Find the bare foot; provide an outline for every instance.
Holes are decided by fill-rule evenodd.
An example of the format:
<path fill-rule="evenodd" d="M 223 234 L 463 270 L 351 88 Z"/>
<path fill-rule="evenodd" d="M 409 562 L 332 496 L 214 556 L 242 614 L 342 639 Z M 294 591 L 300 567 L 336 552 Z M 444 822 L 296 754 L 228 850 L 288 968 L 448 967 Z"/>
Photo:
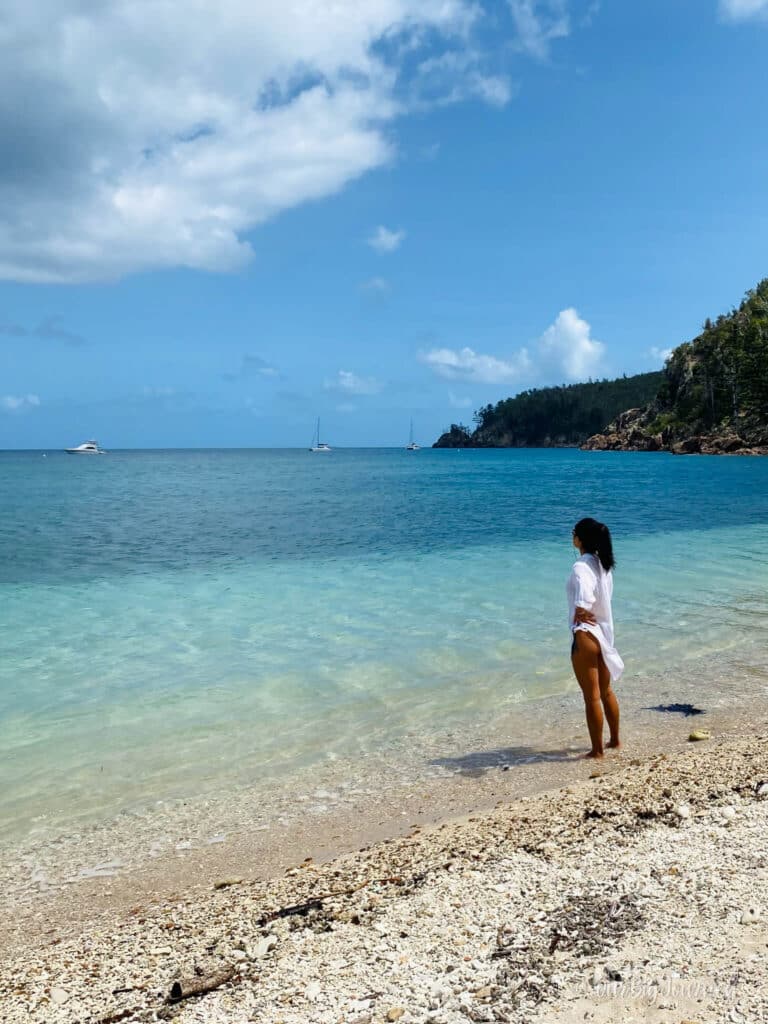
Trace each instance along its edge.
<path fill-rule="evenodd" d="M 611 749 L 620 749 L 622 745 L 620 741 L 616 740 L 617 741 L 609 741 L 606 746 Z"/>
<path fill-rule="evenodd" d="M 603 752 L 591 751 L 581 756 L 584 759 L 601 759 L 605 756 Z"/>

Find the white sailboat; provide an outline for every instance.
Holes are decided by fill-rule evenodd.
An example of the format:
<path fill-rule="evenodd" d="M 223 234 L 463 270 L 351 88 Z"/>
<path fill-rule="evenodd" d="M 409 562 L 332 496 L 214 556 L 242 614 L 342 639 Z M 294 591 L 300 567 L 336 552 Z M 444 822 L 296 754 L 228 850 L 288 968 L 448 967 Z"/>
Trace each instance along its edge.
<path fill-rule="evenodd" d="M 309 450 L 311 452 L 317 453 L 324 452 L 331 452 L 332 448 L 326 443 L 320 440 L 320 419 L 318 416 L 317 423 L 316 432 Z"/>
<path fill-rule="evenodd" d="M 406 451 L 419 451 L 421 446 L 414 441 L 413 432 L 413 419 L 411 419 L 410 424 L 410 429 L 409 442 L 406 446 Z"/>

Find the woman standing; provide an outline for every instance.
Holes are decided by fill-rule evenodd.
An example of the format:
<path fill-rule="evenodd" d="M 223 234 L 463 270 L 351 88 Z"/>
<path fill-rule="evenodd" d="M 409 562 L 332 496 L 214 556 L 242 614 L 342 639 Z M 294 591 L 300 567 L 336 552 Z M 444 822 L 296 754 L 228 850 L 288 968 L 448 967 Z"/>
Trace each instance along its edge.
<path fill-rule="evenodd" d="M 604 756 L 603 736 L 604 712 L 609 728 L 609 748 L 620 747 L 619 726 L 619 707 L 611 684 L 623 674 L 624 664 L 614 645 L 614 632 L 611 602 L 613 590 L 613 570 L 615 563 L 610 532 L 607 526 L 591 518 L 584 518 L 577 523 L 573 532 L 573 543 L 580 553 L 579 559 L 575 562 L 567 584 L 569 608 L 569 622 L 572 633 L 571 658 L 574 672 L 583 694 L 587 721 L 592 747 L 587 757 L 600 758 Z"/>

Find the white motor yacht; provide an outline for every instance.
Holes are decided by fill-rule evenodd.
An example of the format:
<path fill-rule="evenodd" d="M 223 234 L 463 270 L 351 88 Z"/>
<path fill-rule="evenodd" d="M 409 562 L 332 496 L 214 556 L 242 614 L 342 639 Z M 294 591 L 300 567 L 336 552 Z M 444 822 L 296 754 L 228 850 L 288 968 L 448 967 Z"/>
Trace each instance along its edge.
<path fill-rule="evenodd" d="M 76 447 L 65 449 L 66 453 L 71 454 L 98 455 L 107 453 L 100 447 L 95 440 L 89 440 Z"/>

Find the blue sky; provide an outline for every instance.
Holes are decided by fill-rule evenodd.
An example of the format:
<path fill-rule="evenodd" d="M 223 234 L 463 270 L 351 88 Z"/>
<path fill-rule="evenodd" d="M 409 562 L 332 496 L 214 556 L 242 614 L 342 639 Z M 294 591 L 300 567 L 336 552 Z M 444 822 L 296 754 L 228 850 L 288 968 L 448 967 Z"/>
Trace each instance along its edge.
<path fill-rule="evenodd" d="M 0 448 L 60 448 L 94 436 L 107 447 L 306 445 L 320 414 L 326 440 L 337 445 L 403 444 L 413 416 L 418 440 L 430 444 L 451 421 L 471 421 L 473 409 L 529 387 L 659 368 L 665 350 L 695 335 L 705 317 L 726 311 L 768 271 L 768 138 L 766 134 L 768 0 L 601 0 L 366 0 L 266 3 L 238 0 L 199 0 L 193 18 L 178 0 L 108 0 L 102 5 L 43 0 L 7 19 L 0 77 Z"/>

